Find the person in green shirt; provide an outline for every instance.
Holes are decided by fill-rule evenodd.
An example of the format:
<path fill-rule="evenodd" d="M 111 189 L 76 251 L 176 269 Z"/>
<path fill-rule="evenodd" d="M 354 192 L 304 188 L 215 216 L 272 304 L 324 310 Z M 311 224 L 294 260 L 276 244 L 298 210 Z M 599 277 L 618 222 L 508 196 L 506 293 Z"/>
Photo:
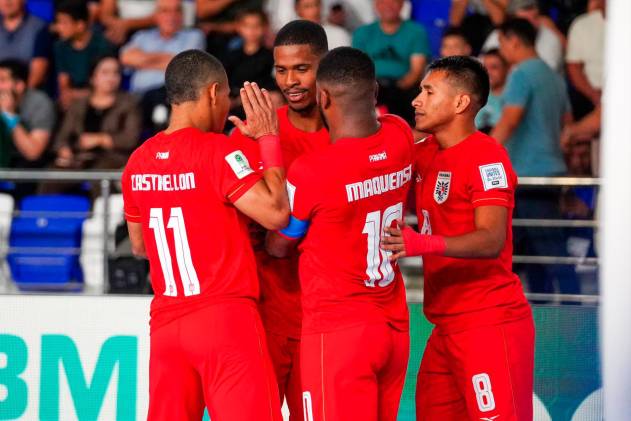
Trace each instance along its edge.
<path fill-rule="evenodd" d="M 388 112 L 396 114 L 401 116 L 411 123 L 414 119 L 413 110 L 409 105 L 417 93 L 418 85 L 423 75 L 426 64 L 431 54 L 427 33 L 424 27 L 415 22 L 402 20 L 401 15 L 404 0 L 375 0 L 375 7 L 378 17 L 376 22 L 358 28 L 353 35 L 352 46 L 365 52 L 375 62 L 376 74 L 380 86 L 378 102 L 388 108 Z"/>

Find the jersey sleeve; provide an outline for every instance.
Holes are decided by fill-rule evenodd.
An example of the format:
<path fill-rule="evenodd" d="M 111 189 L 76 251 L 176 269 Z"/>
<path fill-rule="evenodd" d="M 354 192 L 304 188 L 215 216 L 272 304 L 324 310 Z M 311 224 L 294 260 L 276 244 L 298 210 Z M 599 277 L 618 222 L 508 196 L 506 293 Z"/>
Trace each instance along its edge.
<path fill-rule="evenodd" d="M 258 145 L 252 140 L 250 140 L 241 135 L 242 137 L 236 136 L 229 138 L 224 136 L 219 140 L 219 144 L 217 160 L 217 173 L 214 179 L 221 196 L 228 202 L 233 203 L 235 202 L 262 178 L 262 171 L 259 164 L 260 160 L 258 152 Z"/>
<path fill-rule="evenodd" d="M 514 193 L 516 185 L 516 177 L 507 154 L 498 144 L 497 148 L 486 148 L 481 150 L 472 160 L 469 177 L 469 186 L 471 201 L 474 208 L 482 206 L 502 206 L 511 209 L 514 205 Z"/>
<path fill-rule="evenodd" d="M 133 181 L 132 178 L 133 175 L 132 166 L 128 163 L 122 175 L 121 181 L 124 204 L 124 215 L 126 220 L 130 222 L 141 223 L 141 217 L 140 210 L 135 200 L 132 190 Z"/>
<path fill-rule="evenodd" d="M 306 233 L 308 228 L 312 213 L 315 207 L 316 201 L 317 189 L 313 182 L 318 178 L 312 177 L 312 172 L 306 160 L 300 158 L 291 165 L 287 178 L 287 189 L 290 205 L 291 213 L 289 225 L 279 233 L 289 238 L 295 239 L 303 237 Z"/>

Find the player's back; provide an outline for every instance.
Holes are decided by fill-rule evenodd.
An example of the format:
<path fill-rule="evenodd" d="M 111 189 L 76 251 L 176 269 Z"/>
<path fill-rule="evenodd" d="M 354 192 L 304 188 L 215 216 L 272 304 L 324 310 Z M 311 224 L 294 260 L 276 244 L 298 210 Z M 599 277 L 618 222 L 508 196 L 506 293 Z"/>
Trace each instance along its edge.
<path fill-rule="evenodd" d="M 234 299 L 257 299 L 258 291 L 254 260 L 244 219 L 231 203 L 260 179 L 260 175 L 249 168 L 248 160 L 237 144 L 222 135 L 201 133 L 198 129 L 188 128 L 168 134 L 161 133 L 144 143 L 131 157 L 123 175 L 126 216 L 129 221 L 142 223 L 144 243 L 150 263 L 152 284 L 155 294 L 152 306 L 152 329 L 209 304 Z"/>
<path fill-rule="evenodd" d="M 324 332 L 362 323 L 386 320 L 401 329 L 407 329 L 407 310 L 404 288 L 399 268 L 388 261 L 388 254 L 380 249 L 380 239 L 384 227 L 401 218 L 412 175 L 412 135 L 406 124 L 396 116 L 385 116 L 380 119 L 381 127 L 377 133 L 369 137 L 340 139 L 331 147 L 298 159 L 290 171 L 288 182 L 295 180 L 294 214 L 309 213 L 310 227 L 304 240 L 301 244 L 300 275 L 303 294 L 303 333 Z"/>

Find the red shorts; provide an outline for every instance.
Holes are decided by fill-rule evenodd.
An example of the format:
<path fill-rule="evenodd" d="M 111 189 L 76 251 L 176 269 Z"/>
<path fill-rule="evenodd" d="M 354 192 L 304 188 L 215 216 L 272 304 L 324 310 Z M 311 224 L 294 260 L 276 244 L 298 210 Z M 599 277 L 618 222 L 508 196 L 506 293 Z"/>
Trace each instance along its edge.
<path fill-rule="evenodd" d="M 304 335 L 301 342 L 301 370 L 303 393 L 304 419 L 310 421 L 360 420 L 365 421 L 396 421 L 400 399 L 404 384 L 409 353 L 409 333 L 396 330 L 386 322 L 357 326 L 328 333 Z"/>
<path fill-rule="evenodd" d="M 278 335 L 267 331 L 268 348 L 278 383 L 279 396 L 282 402 L 283 396 L 286 400 L 290 415 L 289 421 L 303 421 L 302 394 L 300 375 L 300 340 L 283 335 Z"/>
<path fill-rule="evenodd" d="M 462 420 L 532 421 L 533 417 L 534 325 L 531 317 L 516 321 L 445 335 L 433 331 L 428 341 L 423 357 L 417 380 L 416 403 L 417 421 L 464 421 Z"/>
<path fill-rule="evenodd" d="M 212 305 L 184 316 L 154 331 L 151 338 L 149 385 L 150 390 L 148 420 L 176 420 L 180 421 L 201 420 L 206 405 L 211 419 L 235 421 L 246 420 L 282 421 L 278 392 L 271 362 L 269 358 L 264 331 L 254 302 L 241 301 Z"/>

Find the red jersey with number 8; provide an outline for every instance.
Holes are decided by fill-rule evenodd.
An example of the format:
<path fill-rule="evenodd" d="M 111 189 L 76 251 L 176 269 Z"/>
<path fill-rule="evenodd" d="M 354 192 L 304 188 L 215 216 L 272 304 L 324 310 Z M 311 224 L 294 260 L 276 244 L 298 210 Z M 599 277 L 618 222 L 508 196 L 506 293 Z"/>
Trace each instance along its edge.
<path fill-rule="evenodd" d="M 252 145 L 217 134 L 204 133 L 194 128 L 186 128 L 167 134 L 161 133 L 147 141 L 132 154 L 123 174 L 122 181 L 126 220 L 141 224 L 146 251 L 150 264 L 152 285 L 155 295 L 151 307 L 151 331 L 209 304 L 237 299 L 257 299 L 259 292 L 254 256 L 249 243 L 246 220 L 232 204 L 263 177 L 258 169 L 258 156 L 248 155 Z"/>
<path fill-rule="evenodd" d="M 360 324 L 385 321 L 402 331 L 408 330 L 408 314 L 403 281 L 398 266 L 389 262 L 389 253 L 380 249 L 380 238 L 385 227 L 402 218 L 404 205 L 411 183 L 413 141 L 411 131 L 405 122 L 398 117 L 386 115 L 380 118 L 381 128 L 374 135 L 364 138 L 343 138 L 324 150 L 307 154 L 297 159 L 289 170 L 288 187 L 293 218 L 311 223 L 300 247 L 300 278 L 303 297 L 303 334 L 328 332 Z"/>

